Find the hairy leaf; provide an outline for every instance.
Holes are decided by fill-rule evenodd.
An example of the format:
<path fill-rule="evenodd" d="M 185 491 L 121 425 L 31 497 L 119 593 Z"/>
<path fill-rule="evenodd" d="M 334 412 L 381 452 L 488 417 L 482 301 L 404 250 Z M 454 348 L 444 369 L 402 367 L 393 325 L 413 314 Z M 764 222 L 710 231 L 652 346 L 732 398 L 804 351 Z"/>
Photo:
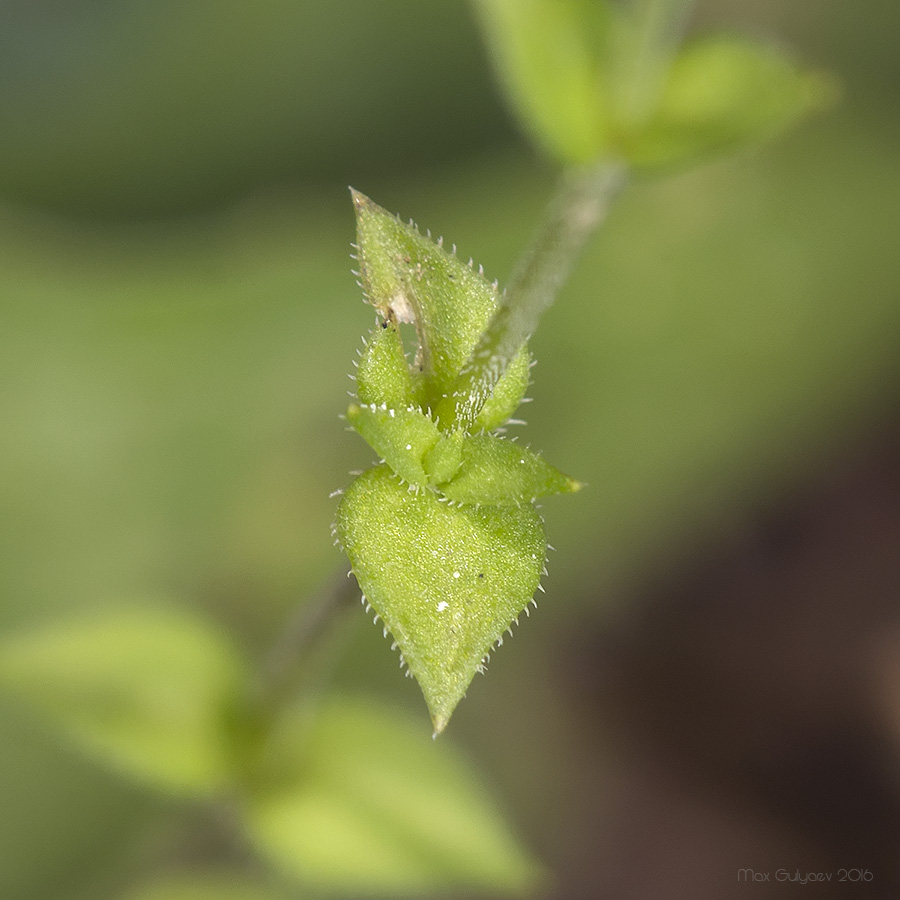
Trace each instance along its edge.
<path fill-rule="evenodd" d="M 356 378 L 358 399 L 362 405 L 385 405 L 392 408 L 406 408 L 419 402 L 418 394 L 397 327 L 393 322 L 386 320 L 376 327 L 367 342 L 358 364 Z"/>
<path fill-rule="evenodd" d="M 430 489 L 409 490 L 387 466 L 377 466 L 355 479 L 342 497 L 337 520 L 338 532 L 366 600 L 383 620 L 423 692 L 437 733 L 442 731 L 475 674 L 482 668 L 486 656 L 532 599 L 543 569 L 546 546 L 541 519 L 531 502 L 520 506 L 486 506 L 452 505 Z"/>
<path fill-rule="evenodd" d="M 494 387 L 492 395 L 488 398 L 475 418 L 474 428 L 489 431 L 496 429 L 509 419 L 521 403 L 528 385 L 531 360 L 527 347 L 522 347 L 517 356 L 513 358 L 504 374 Z"/>
<path fill-rule="evenodd" d="M 470 439 L 460 430 L 456 430 L 448 434 L 442 434 L 440 439 L 425 456 L 424 464 L 430 483 L 439 484 L 449 481 L 457 471 L 461 463 L 464 444 Z"/>
<path fill-rule="evenodd" d="M 363 407 L 351 404 L 347 412 L 348 421 L 400 478 L 414 485 L 424 485 L 428 483 L 428 477 L 423 464 L 424 457 L 433 449 L 440 439 L 441 435 L 435 423 L 424 413 L 413 407 L 406 409 Z"/>
<path fill-rule="evenodd" d="M 414 365 L 417 375 L 421 373 L 424 391 L 418 399 L 421 404 L 434 406 L 452 387 L 461 369 L 498 305 L 498 287 L 488 281 L 479 270 L 460 261 L 455 255 L 358 192 L 354 191 L 353 198 L 357 215 L 358 258 L 362 283 L 366 297 L 387 323 L 402 322 L 415 324 L 419 342 L 418 353 Z M 394 379 L 402 380 L 392 369 L 392 374 L 365 381 L 366 402 L 391 405 L 395 395 Z M 521 399 L 526 382 L 520 369 L 510 374 L 510 383 L 498 392 L 498 410 L 508 416 Z M 389 377 L 393 386 L 382 393 L 376 384 Z M 499 412 L 495 409 L 489 427 L 496 427 Z M 399 360 L 395 347 L 389 351 L 395 361 Z"/>
<path fill-rule="evenodd" d="M 462 460 L 456 473 L 447 483 L 439 485 L 440 492 L 449 499 L 460 503 L 517 506 L 546 495 L 576 492 L 582 485 L 564 475 L 528 448 L 508 440 L 488 435 L 476 435 L 468 438 L 462 445 Z"/>
<path fill-rule="evenodd" d="M 441 731 L 491 649 L 531 600 L 543 569 L 546 544 L 534 500 L 543 495 L 575 491 L 581 486 L 544 461 L 539 455 L 494 433 L 520 404 L 529 379 L 530 355 L 524 344 L 482 354 L 492 376 L 486 391 L 478 378 L 470 392 L 465 369 L 499 308 L 498 287 L 412 226 L 406 224 L 355 191 L 361 284 L 383 320 L 366 342 L 357 374 L 358 402 L 349 406 L 346 419 L 382 459 L 382 464 L 358 477 L 343 494 L 335 527 L 365 597 L 381 618 L 422 689 L 437 733 Z M 414 324 L 420 343 L 412 366 L 407 360 L 397 323 Z M 471 413 L 460 419 L 456 411 L 462 407 Z"/>

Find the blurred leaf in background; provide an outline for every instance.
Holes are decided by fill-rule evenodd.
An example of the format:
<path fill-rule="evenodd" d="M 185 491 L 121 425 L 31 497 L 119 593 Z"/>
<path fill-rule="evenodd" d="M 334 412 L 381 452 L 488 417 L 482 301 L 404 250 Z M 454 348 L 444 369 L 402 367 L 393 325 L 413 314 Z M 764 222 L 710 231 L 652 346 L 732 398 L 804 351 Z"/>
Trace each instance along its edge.
<path fill-rule="evenodd" d="M 201 871 L 191 875 L 173 876 L 150 883 L 126 894 L 122 900 L 287 900 L 291 895 L 287 892 L 274 887 L 259 885 L 239 871 L 225 871 Z"/>
<path fill-rule="evenodd" d="M 227 787 L 235 778 L 234 737 L 230 727 L 237 716 L 247 678 L 244 664 L 228 641 L 197 620 L 151 607 L 145 610 L 131 609 L 88 623 L 61 624 L 42 632 L 10 636 L 0 644 L 0 686 L 30 702 L 75 739 L 117 767 L 174 793 L 203 794 Z"/>
<path fill-rule="evenodd" d="M 709 155 L 775 134 L 812 110 L 826 106 L 836 91 L 827 77 L 795 63 L 778 48 L 731 35 L 718 35 L 678 46 L 691 3 L 661 0 L 633 0 L 617 3 L 602 0 L 472 0 L 483 26 L 499 78 L 526 131 L 554 158 L 569 164 L 586 164 L 599 159 L 622 159 L 637 168 L 693 164 Z"/>
<path fill-rule="evenodd" d="M 300 720 L 288 723 L 276 743 L 274 768 L 248 804 L 247 817 L 252 837 L 265 855 L 306 884 L 346 895 L 416 896 L 468 889 L 489 894 L 519 896 L 533 892 L 543 877 L 537 864 L 526 855 L 489 800 L 487 790 L 447 744 L 433 742 L 417 717 L 392 714 L 368 701 L 337 698 L 318 711 L 312 724 Z"/>

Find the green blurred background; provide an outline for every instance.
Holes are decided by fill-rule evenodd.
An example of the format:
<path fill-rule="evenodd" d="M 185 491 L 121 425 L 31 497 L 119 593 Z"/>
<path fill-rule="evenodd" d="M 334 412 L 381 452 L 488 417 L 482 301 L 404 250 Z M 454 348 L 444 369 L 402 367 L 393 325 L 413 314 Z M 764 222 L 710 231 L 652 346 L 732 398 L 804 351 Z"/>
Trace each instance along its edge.
<path fill-rule="evenodd" d="M 0 623 L 5 632 L 112 605 L 173 600 L 228 624 L 251 654 L 261 654 L 292 610 L 345 564 L 328 535 L 336 503 L 327 496 L 371 455 L 340 423 L 354 350 L 373 320 L 349 272 L 354 225 L 347 184 L 448 239 L 503 281 L 549 194 L 555 173 L 526 147 L 501 103 L 466 3 L 367 2 L 16 0 L 0 5 Z M 670 734 L 699 727 L 685 718 L 655 730 L 655 691 L 628 693 L 650 658 L 698 656 L 690 641 L 676 646 L 667 630 L 646 643 L 676 584 L 681 609 L 706 590 L 700 619 L 721 614 L 714 587 L 686 588 L 721 559 L 745 559 L 761 521 L 791 510 L 826 495 L 882 447 L 872 494 L 880 499 L 886 561 L 900 553 L 896 431 L 900 354 L 900 12 L 892 0 L 728 1 L 701 4 L 695 28 L 727 27 L 788 44 L 803 60 L 836 74 L 844 88 L 840 105 L 773 144 L 685 173 L 631 184 L 536 337 L 529 442 L 590 487 L 578 496 L 545 504 L 552 554 L 546 599 L 470 690 L 449 731 L 494 782 L 530 846 L 559 874 L 565 896 L 654 896 L 616 849 L 629 833 L 670 897 L 678 896 L 672 871 L 693 853 L 705 868 L 684 879 L 684 896 L 726 896 L 745 847 L 768 848 L 786 865 L 854 865 L 749 788 L 755 818 L 747 825 L 743 795 L 685 788 L 681 767 L 670 770 Z M 19 706 L 0 699 L 0 897 L 27 900 L 109 897 L 161 857 L 209 862 L 222 850 L 213 838 L 179 850 L 195 813 L 135 787 L 80 755 Z M 899 653 L 900 575 L 887 561 L 871 583 L 850 578 L 825 609 L 810 602 L 807 581 L 746 597 L 740 609 L 767 610 L 775 593 L 797 614 L 790 627 L 866 621 L 867 596 L 879 597 L 876 635 Z M 397 674 L 395 655 L 362 617 L 336 681 L 426 714 L 416 686 Z M 898 672 L 875 666 L 864 692 L 887 771 L 900 759 Z M 818 573 L 872 524 L 864 504 L 853 530 L 807 561 Z M 735 823 L 721 873 L 709 862 L 716 815 Z M 715 734 L 683 757 L 744 758 Z M 611 634 L 621 634 L 631 668 L 601 653 Z M 611 666 L 627 684 L 611 698 L 595 686 Z M 738 615 L 709 641 L 746 639 Z M 755 634 L 756 664 L 763 671 L 772 643 Z M 848 671 L 872 650 L 860 637 Z M 828 693 L 830 682 L 811 678 L 810 694 Z M 695 835 L 676 853 L 671 833 Z M 832 517 L 844 524 L 842 500 L 832 500 Z"/>

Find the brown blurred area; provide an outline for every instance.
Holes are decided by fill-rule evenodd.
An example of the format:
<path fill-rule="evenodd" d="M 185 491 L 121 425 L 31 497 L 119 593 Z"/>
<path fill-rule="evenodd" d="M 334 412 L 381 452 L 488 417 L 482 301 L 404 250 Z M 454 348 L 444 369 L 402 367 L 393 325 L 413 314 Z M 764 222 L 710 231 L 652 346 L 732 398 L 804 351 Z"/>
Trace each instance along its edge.
<path fill-rule="evenodd" d="M 596 794 L 595 819 L 586 814 L 583 840 L 573 846 L 560 898 L 597 898 L 888 897 L 900 896 L 900 580 L 900 420 L 876 434 L 861 436 L 816 485 L 781 502 L 700 558 L 684 561 L 679 574 L 638 592 L 617 619 L 571 635 L 571 663 L 559 672 L 562 694 L 582 713 L 583 741 L 594 746 L 612 739 L 618 766 L 614 785 L 592 783 L 591 771 L 582 771 L 584 812 Z"/>

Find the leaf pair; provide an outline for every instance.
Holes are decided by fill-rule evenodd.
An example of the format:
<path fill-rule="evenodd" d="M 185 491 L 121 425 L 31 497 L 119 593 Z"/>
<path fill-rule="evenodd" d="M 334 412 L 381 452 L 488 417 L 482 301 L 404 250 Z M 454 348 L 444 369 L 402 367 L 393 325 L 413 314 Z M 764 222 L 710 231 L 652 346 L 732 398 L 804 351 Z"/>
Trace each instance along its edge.
<path fill-rule="evenodd" d="M 528 382 L 529 354 L 523 345 L 504 370 L 502 360 L 471 358 L 475 348 L 499 307 L 499 290 L 478 271 L 355 191 L 361 283 L 380 319 L 365 345 L 356 373 L 358 403 L 350 404 L 346 418 L 383 461 L 350 484 L 339 505 L 336 528 L 367 602 L 384 621 L 429 706 L 436 733 L 440 732 L 489 652 L 531 600 L 543 573 L 546 542 L 534 501 L 541 496 L 577 490 L 580 486 L 534 452 L 502 436 L 502 427 L 521 402 Z M 465 369 L 478 365 L 495 368 L 492 393 L 476 401 L 460 387 Z M 403 322 L 415 326 L 417 345 L 412 363 L 407 359 L 399 327 Z M 456 413 L 467 408 L 468 419 Z"/>
<path fill-rule="evenodd" d="M 484 433 L 466 435 L 460 429 L 444 434 L 429 416 L 417 408 L 361 407 L 353 403 L 348 409 L 347 420 L 384 460 L 389 469 L 411 486 L 433 487 L 442 499 L 473 505 L 519 506 L 540 496 L 577 490 L 578 484 L 558 471 L 532 450 L 498 436 Z"/>
<path fill-rule="evenodd" d="M 768 136 L 829 101 L 835 89 L 821 73 L 806 71 L 776 49 L 727 35 L 694 40 L 678 48 L 685 3 L 644 0 L 616 3 L 611 0 L 474 0 L 500 80 L 528 132 L 550 155 L 567 164 L 585 164 L 604 157 L 619 159 L 637 168 L 684 163 Z"/>
<path fill-rule="evenodd" d="M 449 743 L 434 747 L 415 721 L 368 702 L 333 696 L 319 706 L 290 707 L 261 738 L 247 695 L 252 672 L 230 640 L 207 623 L 179 611 L 145 607 L 120 610 L 93 621 L 54 624 L 34 632 L 5 636 L 0 642 L 0 685 L 5 693 L 28 702 L 86 751 L 125 773 L 171 795 L 236 799 L 234 820 L 262 854 L 295 879 L 313 888 L 353 896 L 418 896 L 454 888 L 520 896 L 542 873 L 509 832 L 478 780 Z M 179 900 L 201 896 L 210 900 L 270 899 L 263 887 L 222 877 L 148 885 L 134 900 Z"/>

